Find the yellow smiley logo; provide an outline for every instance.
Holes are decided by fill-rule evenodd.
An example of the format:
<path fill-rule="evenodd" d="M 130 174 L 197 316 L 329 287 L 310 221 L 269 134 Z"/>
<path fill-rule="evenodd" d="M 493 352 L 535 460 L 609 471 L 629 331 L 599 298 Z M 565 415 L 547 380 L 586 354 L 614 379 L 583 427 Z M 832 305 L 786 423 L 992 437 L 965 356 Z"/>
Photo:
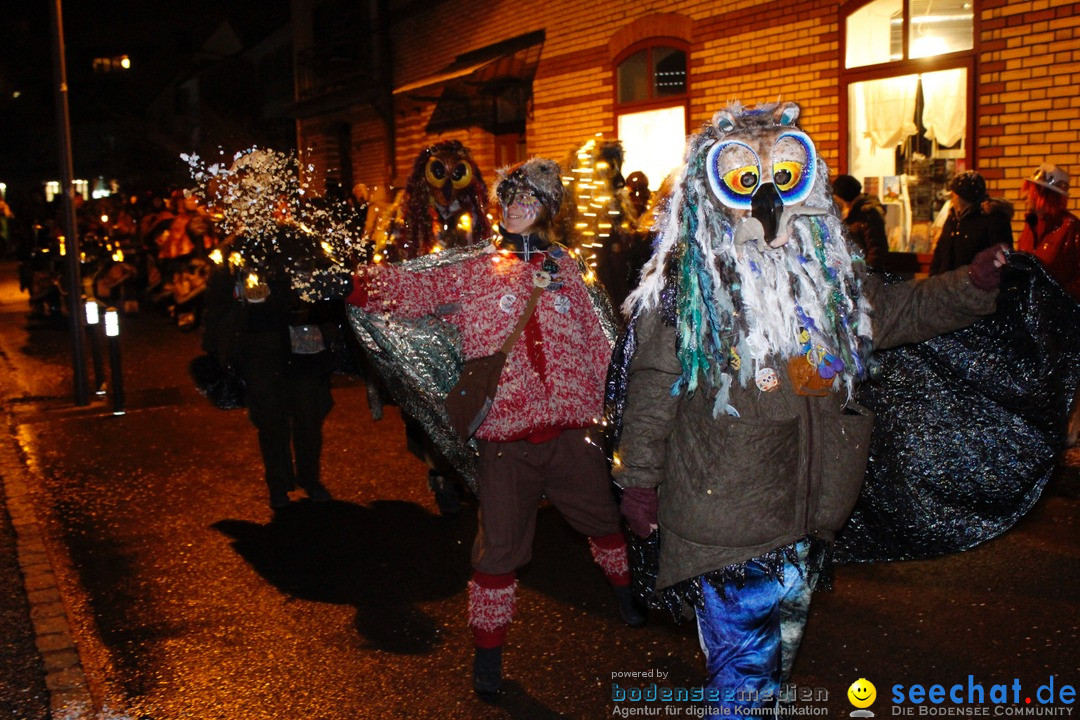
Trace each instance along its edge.
<path fill-rule="evenodd" d="M 871 682 L 863 678 L 860 678 L 849 687 L 847 694 L 849 700 L 854 707 L 859 708 L 866 708 L 873 704 L 876 698 L 876 688 Z"/>

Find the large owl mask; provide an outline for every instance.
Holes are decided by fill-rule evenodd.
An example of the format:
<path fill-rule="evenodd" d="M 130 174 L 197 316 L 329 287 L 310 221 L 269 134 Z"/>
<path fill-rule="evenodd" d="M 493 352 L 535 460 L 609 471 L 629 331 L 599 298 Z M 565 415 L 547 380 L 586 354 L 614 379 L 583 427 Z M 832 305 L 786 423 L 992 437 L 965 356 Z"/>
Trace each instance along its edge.
<path fill-rule="evenodd" d="M 450 247 L 464 244 L 469 237 L 475 242 L 489 238 L 492 228 L 487 217 L 487 187 L 468 149 L 460 141 L 452 140 L 437 143 L 425 148 L 417 157 L 406 185 L 400 221 L 390 232 L 401 256 L 412 257 L 429 253 L 437 246 Z"/>
<path fill-rule="evenodd" d="M 811 139 L 794 125 L 798 115 L 798 107 L 790 102 L 784 105 L 743 111 L 737 118 L 729 109 L 716 113 L 713 126 L 719 137 L 706 154 L 706 168 L 710 191 L 716 200 L 731 211 L 737 221 L 736 242 L 761 241 L 773 247 L 780 247 L 790 239 L 790 223 L 794 216 L 809 214 L 810 208 L 805 205 L 814 190 L 819 162 L 815 146 Z"/>
<path fill-rule="evenodd" d="M 861 256 L 852 255 L 835 210 L 825 168 L 810 137 L 795 125 L 800 110 L 792 103 L 744 107 L 736 103 L 719 112 L 688 143 L 683 170 L 657 226 L 659 232 L 653 257 L 643 270 L 641 283 L 623 308 L 630 314 L 661 306 L 667 320 L 678 327 L 678 355 L 684 371 L 673 392 L 693 392 L 702 380 L 718 392 L 714 412 L 738 412 L 728 404 L 729 388 L 735 383 L 745 386 L 758 370 L 775 366 L 805 351 L 807 342 L 839 359 L 835 376 L 851 391 L 854 379 L 863 372 L 862 357 L 870 337 L 867 305 L 861 294 Z"/>

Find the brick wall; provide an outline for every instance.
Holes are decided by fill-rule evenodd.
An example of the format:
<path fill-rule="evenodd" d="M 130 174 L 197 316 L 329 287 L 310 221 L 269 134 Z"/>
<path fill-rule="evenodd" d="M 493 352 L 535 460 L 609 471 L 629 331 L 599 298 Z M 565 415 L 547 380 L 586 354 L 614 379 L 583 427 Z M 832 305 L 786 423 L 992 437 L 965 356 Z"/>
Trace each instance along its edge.
<path fill-rule="evenodd" d="M 989 0 L 980 4 L 980 61 L 977 71 L 979 91 L 977 106 L 977 169 L 986 177 L 993 194 L 1019 203 L 1021 180 L 1046 159 L 1067 169 L 1075 181 L 1080 172 L 1080 38 L 1080 3 L 1051 0 L 1024 2 Z M 1013 223 L 1015 236 L 1019 237 L 1023 212 L 1016 212 Z M 1076 200 L 1071 200 L 1069 208 L 1076 212 Z"/>
<path fill-rule="evenodd" d="M 614 134 L 612 61 L 617 54 L 637 41 L 654 36 L 680 37 L 690 43 L 691 98 L 689 128 L 693 131 L 730 100 L 738 99 L 748 104 L 783 98 L 798 101 L 803 107 L 804 126 L 816 136 L 827 162 L 836 162 L 836 111 L 837 3 L 820 0 L 717 3 L 713 0 L 627 3 L 611 14 L 597 14 L 595 7 L 572 0 L 554 0 L 523 15 L 516 4 L 491 0 L 474 4 L 466 14 L 454 3 L 439 4 L 425 15 L 402 22 L 394 28 L 394 42 L 397 47 L 395 85 L 399 86 L 428 77 L 451 63 L 456 56 L 499 40 L 540 29 L 547 32 L 542 57 L 534 82 L 532 115 L 527 128 L 528 153 L 561 159 L 594 133 Z M 407 175 L 414 156 L 429 143 L 449 137 L 468 143 L 487 177 L 492 177 L 492 139 L 481 132 L 456 131 L 437 136 L 422 132 L 435 106 L 403 99 L 396 116 L 397 154 L 395 182 L 401 183 Z M 458 42 L 442 42 L 443 37 L 453 37 Z"/>
<path fill-rule="evenodd" d="M 718 2 L 714 0 L 648 0 L 620 4 L 617 10 L 599 13 L 594 5 L 572 0 L 553 0 L 527 8 L 505 0 L 475 0 L 466 6 L 456 2 L 428 3 L 423 13 L 393 24 L 394 84 L 399 87 L 439 72 L 459 55 L 507 38 L 542 29 L 547 35 L 534 83 L 532 114 L 527 127 L 528 153 L 561 159 L 593 133 L 614 134 L 612 61 L 622 50 L 647 37 L 662 35 L 683 38 L 690 46 L 690 131 L 695 130 L 731 99 L 748 104 L 781 100 L 795 101 L 802 107 L 801 124 L 815 140 L 826 163 L 836 172 L 840 150 L 838 81 L 840 4 L 839 0 L 806 0 Z M 1080 91 L 1080 2 L 981 0 L 976 3 L 980 53 L 977 62 L 975 167 L 985 174 L 993 194 L 1018 201 L 1020 179 L 1047 157 L 1080 175 Z M 369 146 L 356 140 L 366 134 L 354 129 L 355 176 L 369 184 L 404 183 L 417 153 L 432 141 L 453 138 L 468 144 L 490 183 L 494 168 L 493 137 L 480 130 L 461 130 L 433 136 L 424 131 L 435 104 L 400 98 L 395 114 L 396 152 L 391 179 L 386 177 L 386 153 L 375 162 L 366 157 Z M 302 124 L 301 139 L 318 139 L 314 121 Z"/>

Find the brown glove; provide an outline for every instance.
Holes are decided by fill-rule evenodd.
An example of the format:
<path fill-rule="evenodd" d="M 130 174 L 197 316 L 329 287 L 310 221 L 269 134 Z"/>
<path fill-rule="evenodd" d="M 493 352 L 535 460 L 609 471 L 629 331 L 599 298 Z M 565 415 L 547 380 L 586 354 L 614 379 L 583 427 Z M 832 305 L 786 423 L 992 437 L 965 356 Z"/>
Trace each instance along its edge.
<path fill-rule="evenodd" d="M 1006 261 L 1006 252 L 1010 249 L 1004 244 L 999 244 L 981 251 L 973 258 L 968 270 L 968 274 L 973 285 L 981 290 L 988 291 L 996 290 L 999 286 L 1001 281 L 1001 269 Z"/>

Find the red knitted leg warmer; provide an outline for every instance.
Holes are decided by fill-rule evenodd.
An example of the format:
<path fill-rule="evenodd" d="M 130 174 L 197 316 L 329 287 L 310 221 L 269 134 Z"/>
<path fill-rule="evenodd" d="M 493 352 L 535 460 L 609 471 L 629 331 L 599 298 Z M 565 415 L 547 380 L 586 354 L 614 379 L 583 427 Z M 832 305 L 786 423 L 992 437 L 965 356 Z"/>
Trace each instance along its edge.
<path fill-rule="evenodd" d="M 468 609 L 469 625 L 473 633 L 475 645 L 480 648 L 492 648 L 500 646 L 504 643 L 506 633 L 512 619 L 516 602 L 516 574 L 512 573 L 494 575 L 474 571 L 473 576 L 469 583 L 469 604 Z"/>
<path fill-rule="evenodd" d="M 624 535 L 620 532 L 604 536 L 588 538 L 593 559 L 601 568 L 613 586 L 627 586 L 630 582 L 630 577 L 626 542 Z"/>

